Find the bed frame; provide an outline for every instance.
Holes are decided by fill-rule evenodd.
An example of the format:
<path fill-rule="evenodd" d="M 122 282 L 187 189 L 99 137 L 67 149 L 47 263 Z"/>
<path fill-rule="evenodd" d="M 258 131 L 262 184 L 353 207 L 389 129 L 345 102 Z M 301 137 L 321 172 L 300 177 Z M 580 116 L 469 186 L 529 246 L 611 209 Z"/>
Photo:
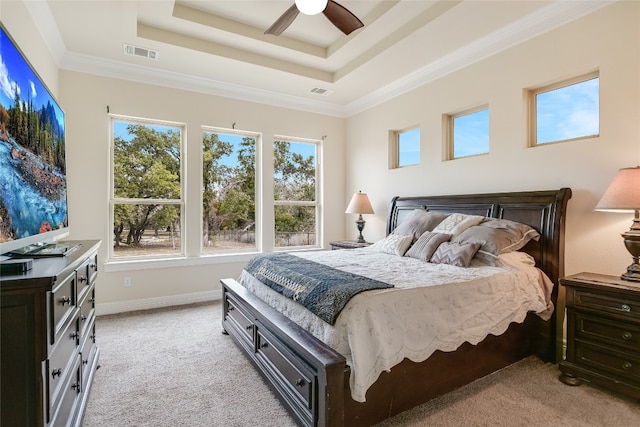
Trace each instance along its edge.
<path fill-rule="evenodd" d="M 352 400 L 349 385 L 350 368 L 346 365 L 345 358 L 255 296 L 233 279 L 223 279 L 223 327 L 262 375 L 285 406 L 300 425 L 319 426 L 345 426 L 372 425 L 534 354 L 546 361 L 557 362 L 561 359 L 564 300 L 556 285 L 552 296 L 556 309 L 552 318 L 545 322 L 531 312 L 522 324 L 512 323 L 506 332 L 499 336 L 490 335 L 477 345 L 466 343 L 453 352 L 436 352 L 423 363 L 414 363 L 407 359 L 381 375 L 368 391 L 364 404 Z M 571 189 L 563 188 L 557 191 L 543 191 L 423 197 L 395 197 L 391 202 L 386 230 L 388 235 L 413 209 L 421 208 L 439 212 L 455 212 L 507 219 L 531 225 L 541 233 L 540 241 L 531 241 L 522 249 L 535 258 L 537 266 L 543 270 L 555 284 L 564 273 L 564 236 L 566 205 L 571 196 Z"/>

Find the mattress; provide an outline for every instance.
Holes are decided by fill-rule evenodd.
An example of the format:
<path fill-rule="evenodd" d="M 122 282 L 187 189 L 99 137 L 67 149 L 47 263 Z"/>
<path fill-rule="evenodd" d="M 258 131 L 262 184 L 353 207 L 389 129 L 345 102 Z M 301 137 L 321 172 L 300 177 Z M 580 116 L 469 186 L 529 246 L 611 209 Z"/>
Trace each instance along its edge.
<path fill-rule="evenodd" d="M 528 312 L 535 312 L 546 320 L 554 309 L 550 299 L 553 284 L 534 264 L 533 259 L 525 253 L 517 252 L 500 255 L 501 266 L 497 267 L 474 263 L 466 268 L 443 264 L 435 264 L 361 248 L 349 250 L 297 252 L 296 256 L 393 285 L 393 288 L 366 291 L 356 295 L 347 303 L 332 327 L 302 306 L 267 287 L 244 270 L 238 281 L 250 291 L 344 356 L 351 368 L 350 385 L 352 397 L 355 401 L 365 402 L 367 390 L 383 371 L 388 371 L 405 358 L 418 362 L 425 360 L 436 350 L 453 351 L 466 342 L 477 344 L 489 334 L 501 335 L 512 322 L 523 322 Z"/>

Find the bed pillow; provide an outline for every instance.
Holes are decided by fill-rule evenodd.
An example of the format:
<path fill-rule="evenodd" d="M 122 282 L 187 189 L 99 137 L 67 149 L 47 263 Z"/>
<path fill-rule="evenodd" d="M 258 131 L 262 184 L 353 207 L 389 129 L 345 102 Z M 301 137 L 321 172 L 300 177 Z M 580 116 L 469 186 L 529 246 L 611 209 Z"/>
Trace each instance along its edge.
<path fill-rule="evenodd" d="M 375 251 L 394 255 L 403 256 L 413 241 L 413 235 L 406 235 L 390 234 L 384 239 L 377 242 L 368 247 L 369 249 Z"/>
<path fill-rule="evenodd" d="M 468 228 L 478 224 L 486 218 L 482 216 L 462 214 L 458 213 L 453 213 L 448 215 L 445 219 L 432 230 L 434 232 L 447 234 L 451 235 L 452 240 L 458 235 Z"/>
<path fill-rule="evenodd" d="M 487 218 L 480 224 L 467 229 L 451 241 L 458 243 L 480 243 L 481 247 L 475 256 L 476 259 L 488 265 L 499 265 L 498 256 L 507 253 L 519 250 L 523 247 L 531 240 L 538 240 L 540 235 L 535 229 L 528 225 L 504 219 Z"/>
<path fill-rule="evenodd" d="M 418 239 L 424 232 L 431 231 L 447 217 L 450 215 L 448 213 L 430 212 L 423 209 L 414 209 L 396 228 L 393 232 L 393 234 L 406 235 L 414 235 L 414 241 Z"/>
<path fill-rule="evenodd" d="M 443 242 L 438 247 L 432 256 L 430 262 L 440 264 L 448 264 L 465 268 L 469 266 L 474 256 L 480 247 L 481 243 L 464 243 L 464 244 L 449 242 Z"/>
<path fill-rule="evenodd" d="M 430 232 L 426 230 L 410 248 L 406 253 L 405 256 L 410 257 L 424 261 L 429 261 L 440 244 L 449 240 L 450 236 L 447 234 Z"/>

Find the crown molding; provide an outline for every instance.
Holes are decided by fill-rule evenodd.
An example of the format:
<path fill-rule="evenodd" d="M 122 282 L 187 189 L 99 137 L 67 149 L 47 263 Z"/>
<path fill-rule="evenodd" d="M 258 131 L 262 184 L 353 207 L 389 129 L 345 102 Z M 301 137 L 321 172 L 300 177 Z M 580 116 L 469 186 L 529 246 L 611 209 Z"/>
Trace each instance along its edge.
<path fill-rule="evenodd" d="M 580 1 L 561 1 L 556 1 L 534 13 L 469 44 L 418 70 L 346 105 L 313 100 L 235 84 L 116 61 L 82 55 L 66 51 L 60 35 L 46 2 L 26 2 L 28 10 L 60 67 L 64 69 L 150 84 L 209 94 L 338 117 L 345 118 L 366 110 L 439 78 L 573 21 L 614 3 L 620 0 Z"/>

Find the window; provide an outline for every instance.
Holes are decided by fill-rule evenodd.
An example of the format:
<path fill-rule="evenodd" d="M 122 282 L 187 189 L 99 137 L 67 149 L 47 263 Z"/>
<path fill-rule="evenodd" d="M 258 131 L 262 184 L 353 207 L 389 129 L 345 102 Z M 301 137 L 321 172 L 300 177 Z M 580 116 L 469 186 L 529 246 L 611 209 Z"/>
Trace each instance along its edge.
<path fill-rule="evenodd" d="M 116 116 L 111 116 L 112 148 L 112 173 L 111 212 L 113 228 L 113 236 L 112 257 L 136 257 L 174 255 L 182 253 L 183 244 L 182 223 L 184 204 L 183 198 L 182 157 L 184 126 L 181 124 Z"/>
<path fill-rule="evenodd" d="M 489 153 L 489 110 L 485 107 L 465 111 L 457 114 L 446 116 L 448 124 L 448 160 Z"/>
<path fill-rule="evenodd" d="M 390 141 L 391 147 L 390 151 L 391 155 L 391 169 L 407 166 L 420 164 L 420 128 L 415 128 L 404 131 L 390 131 Z"/>
<path fill-rule="evenodd" d="M 283 247 L 318 246 L 317 237 L 319 234 L 319 212 L 320 208 L 318 182 L 318 149 L 321 141 L 296 139 L 284 137 L 276 137 L 274 144 L 274 218 L 275 224 L 274 247 Z"/>
<path fill-rule="evenodd" d="M 258 134 L 211 128 L 204 128 L 202 134 L 203 160 L 202 225 L 202 254 L 210 254 L 232 252 L 256 251 L 256 142 Z"/>
<path fill-rule="evenodd" d="M 563 141 L 599 136 L 599 78 L 597 73 L 591 74 L 529 91 L 530 113 L 530 146 L 534 146 Z"/>

